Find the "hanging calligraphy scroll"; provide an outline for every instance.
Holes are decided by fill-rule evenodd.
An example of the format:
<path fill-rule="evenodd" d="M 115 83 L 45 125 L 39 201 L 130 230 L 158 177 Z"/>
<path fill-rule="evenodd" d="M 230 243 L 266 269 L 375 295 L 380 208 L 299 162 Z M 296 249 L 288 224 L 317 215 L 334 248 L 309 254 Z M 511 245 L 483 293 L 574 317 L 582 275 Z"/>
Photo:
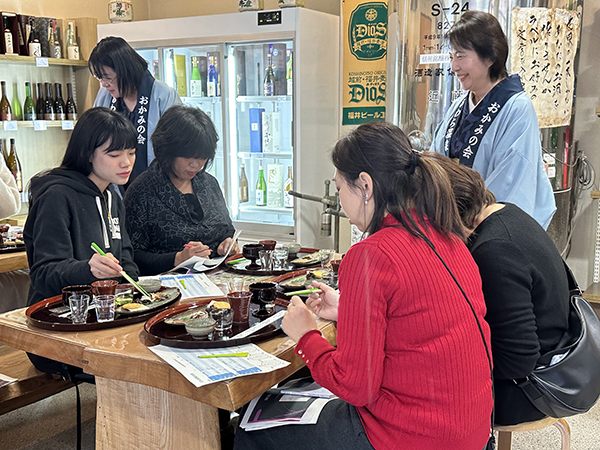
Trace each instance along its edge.
<path fill-rule="evenodd" d="M 576 11 L 560 9 L 532 8 L 516 8 L 512 10 L 511 72 L 519 74 L 525 90 L 533 102 L 541 128 L 570 125 L 575 79 L 574 61 L 578 43 L 579 29 L 579 20 Z"/>

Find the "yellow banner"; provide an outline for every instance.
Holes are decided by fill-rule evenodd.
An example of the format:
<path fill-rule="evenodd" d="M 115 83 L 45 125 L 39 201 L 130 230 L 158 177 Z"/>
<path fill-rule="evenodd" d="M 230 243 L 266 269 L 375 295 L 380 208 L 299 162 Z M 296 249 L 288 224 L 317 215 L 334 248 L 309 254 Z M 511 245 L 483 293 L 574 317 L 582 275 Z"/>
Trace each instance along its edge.
<path fill-rule="evenodd" d="M 343 112 L 342 125 L 352 125 L 385 120 L 385 100 L 387 64 L 388 1 L 343 0 L 344 37 L 343 70 Z"/>

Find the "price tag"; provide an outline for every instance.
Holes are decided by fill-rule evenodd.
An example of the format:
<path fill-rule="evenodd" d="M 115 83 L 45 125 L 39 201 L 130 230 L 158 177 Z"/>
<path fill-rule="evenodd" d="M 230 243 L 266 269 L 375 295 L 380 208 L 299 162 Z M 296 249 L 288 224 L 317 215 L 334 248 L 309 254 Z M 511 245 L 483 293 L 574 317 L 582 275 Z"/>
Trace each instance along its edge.
<path fill-rule="evenodd" d="M 10 121 L 4 121 L 3 123 L 4 127 L 4 131 L 17 131 L 18 127 L 17 125 L 17 121 L 12 120 Z"/>
<path fill-rule="evenodd" d="M 43 131 L 47 130 L 47 125 L 45 120 L 34 120 L 33 123 L 35 132 L 36 131 Z"/>
<path fill-rule="evenodd" d="M 36 67 L 49 67 L 48 57 L 36 57 Z"/>
<path fill-rule="evenodd" d="M 62 120 L 61 122 L 62 130 L 73 130 L 74 128 L 74 122 L 71 120 Z"/>

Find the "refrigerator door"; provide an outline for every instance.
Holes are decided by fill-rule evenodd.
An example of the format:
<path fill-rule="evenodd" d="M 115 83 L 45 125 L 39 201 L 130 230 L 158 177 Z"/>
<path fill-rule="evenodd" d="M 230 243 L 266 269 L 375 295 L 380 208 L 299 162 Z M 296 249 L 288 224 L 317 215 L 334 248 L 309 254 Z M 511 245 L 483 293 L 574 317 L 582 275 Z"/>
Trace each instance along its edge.
<path fill-rule="evenodd" d="M 286 188 L 291 189 L 293 185 L 294 162 L 293 121 L 293 81 L 292 76 L 293 40 L 275 40 L 266 42 L 231 44 L 227 46 L 227 65 L 228 81 L 227 85 L 229 137 L 228 165 L 230 170 L 229 179 L 230 188 L 228 202 L 236 227 L 267 230 L 280 235 L 294 233 L 294 214 L 293 203 L 286 194 Z"/>
<path fill-rule="evenodd" d="M 227 181 L 225 176 L 224 153 L 223 102 L 221 92 L 223 84 L 223 45 L 200 45 L 185 47 L 165 47 L 159 49 L 160 57 L 155 74 L 159 73 L 161 80 L 177 91 L 184 105 L 199 108 L 209 116 L 213 122 L 219 136 L 215 157 L 212 166 L 206 170 L 218 180 L 222 190 L 226 191 Z"/>

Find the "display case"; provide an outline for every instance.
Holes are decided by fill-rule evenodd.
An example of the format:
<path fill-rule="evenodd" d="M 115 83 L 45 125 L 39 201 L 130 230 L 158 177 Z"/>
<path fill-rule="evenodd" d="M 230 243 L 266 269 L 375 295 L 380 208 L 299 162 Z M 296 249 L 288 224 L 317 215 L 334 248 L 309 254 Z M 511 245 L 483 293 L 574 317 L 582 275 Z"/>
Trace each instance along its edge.
<path fill-rule="evenodd" d="M 320 235 L 320 218 L 323 207 L 317 203 L 298 201 L 285 193 L 290 189 L 314 196 L 322 197 L 324 180 L 333 178 L 334 172 L 328 153 L 339 137 L 339 17 L 301 8 L 288 8 L 283 10 L 205 16 L 103 25 L 98 26 L 99 39 L 112 35 L 123 37 L 149 62 L 149 68 L 154 75 L 177 90 L 184 104 L 200 108 L 211 117 L 219 134 L 217 153 L 213 166 L 209 172 L 215 176 L 223 190 L 235 227 L 243 231 L 241 240 L 256 240 L 268 237 L 283 241 L 297 241 L 308 247 L 332 247 L 332 237 Z"/>

